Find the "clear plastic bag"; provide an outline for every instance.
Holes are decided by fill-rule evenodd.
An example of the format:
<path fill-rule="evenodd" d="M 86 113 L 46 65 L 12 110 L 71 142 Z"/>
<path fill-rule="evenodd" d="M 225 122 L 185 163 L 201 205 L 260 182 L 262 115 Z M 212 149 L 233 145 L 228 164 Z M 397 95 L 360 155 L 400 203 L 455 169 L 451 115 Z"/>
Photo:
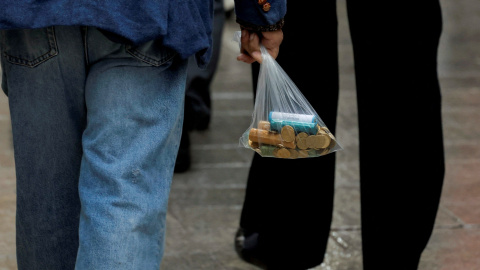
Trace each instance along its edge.
<path fill-rule="evenodd" d="M 263 157 L 285 158 L 289 159 L 319 157 L 343 149 L 336 139 L 304 96 L 276 61 L 270 55 L 265 48 L 261 45 L 262 60 L 258 80 L 256 98 L 251 123 L 249 127 L 240 138 L 240 145 L 244 147 L 255 151 Z M 234 36 L 234 41 L 240 42 L 241 31 L 237 31 Z"/>

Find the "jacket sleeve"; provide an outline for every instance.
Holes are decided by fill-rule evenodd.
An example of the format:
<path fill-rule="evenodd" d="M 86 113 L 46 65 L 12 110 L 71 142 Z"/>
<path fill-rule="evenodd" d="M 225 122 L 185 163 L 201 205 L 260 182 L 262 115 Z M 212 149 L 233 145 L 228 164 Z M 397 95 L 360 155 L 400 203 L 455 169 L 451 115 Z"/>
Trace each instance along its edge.
<path fill-rule="evenodd" d="M 286 13 L 286 0 L 235 0 L 235 11 L 237 23 L 239 23 L 242 29 L 245 29 L 258 32 L 274 31 L 282 28 L 284 21 L 284 17 Z"/>

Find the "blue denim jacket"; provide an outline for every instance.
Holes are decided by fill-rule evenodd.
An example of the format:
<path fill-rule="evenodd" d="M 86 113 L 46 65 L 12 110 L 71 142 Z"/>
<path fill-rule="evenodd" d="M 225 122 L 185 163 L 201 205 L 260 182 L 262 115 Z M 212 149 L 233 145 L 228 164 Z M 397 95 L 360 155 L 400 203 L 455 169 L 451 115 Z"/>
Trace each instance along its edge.
<path fill-rule="evenodd" d="M 202 67 L 208 63 L 211 55 L 212 38 L 213 0 L 207 0 L 2 0 L 0 4 L 0 29 L 31 28 L 38 28 L 56 25 L 77 25 L 92 26 L 115 33 L 129 40 L 136 45 L 153 39 L 161 39 L 164 45 L 175 50 L 181 57 L 186 58 L 196 53 L 198 65 Z M 286 0 L 267 0 L 271 6 L 270 11 L 264 11 L 257 0 L 236 0 L 235 11 L 240 23 L 262 26 L 274 25 L 284 17 L 286 10 Z"/>

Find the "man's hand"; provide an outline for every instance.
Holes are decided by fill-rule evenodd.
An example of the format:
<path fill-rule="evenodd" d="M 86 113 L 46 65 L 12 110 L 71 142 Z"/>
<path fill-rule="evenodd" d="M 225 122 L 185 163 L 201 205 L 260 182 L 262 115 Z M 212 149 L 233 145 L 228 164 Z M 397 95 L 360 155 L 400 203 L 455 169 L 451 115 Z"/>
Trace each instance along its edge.
<path fill-rule="evenodd" d="M 260 63 L 262 62 L 262 58 L 260 48 L 260 43 L 266 48 L 269 53 L 275 60 L 278 55 L 280 45 L 283 40 L 283 34 L 282 30 L 271 31 L 267 32 L 262 32 L 262 37 L 260 38 L 256 33 L 250 32 L 246 30 L 242 30 L 241 43 L 241 54 L 237 58 L 238 61 L 242 61 L 246 63 L 250 64 L 256 61 Z"/>

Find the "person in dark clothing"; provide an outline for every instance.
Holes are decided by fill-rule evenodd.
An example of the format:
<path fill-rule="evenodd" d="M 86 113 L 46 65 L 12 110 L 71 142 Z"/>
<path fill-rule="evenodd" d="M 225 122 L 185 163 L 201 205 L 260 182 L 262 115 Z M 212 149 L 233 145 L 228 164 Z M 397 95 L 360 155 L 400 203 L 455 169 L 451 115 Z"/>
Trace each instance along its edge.
<path fill-rule="evenodd" d="M 209 64 L 204 68 L 199 68 L 197 64 L 194 56 L 190 57 L 188 63 L 187 72 L 186 93 L 184 109 L 184 115 L 183 130 L 178 153 L 176 160 L 174 172 L 179 173 L 189 170 L 191 164 L 190 151 L 190 133 L 194 130 L 204 130 L 208 129 L 211 117 L 211 106 L 210 87 L 217 68 L 221 50 L 221 43 L 224 25 L 227 14 L 224 8 L 223 0 L 214 0 L 214 12 L 212 37 L 213 41 L 212 48 L 212 54 Z"/>
<path fill-rule="evenodd" d="M 347 0 L 347 9 L 354 55 L 359 125 L 360 161 L 361 217 L 363 270 L 415 270 L 432 233 L 441 194 L 445 169 L 441 113 L 441 96 L 437 70 L 437 53 L 442 27 L 441 8 L 438 0 L 421 1 L 413 5 L 390 2 Z M 248 262 L 269 270 L 304 270 L 321 264 L 324 258 L 332 220 L 334 196 L 335 153 L 317 158 L 294 160 L 263 158 L 256 153 L 251 165 L 239 227 L 235 239 L 235 247 L 239 255 Z M 335 134 L 339 85 L 336 2 L 329 0 L 308 2 L 290 1 L 283 30 L 286 37 L 277 61 L 306 97 L 327 126 Z M 252 70 L 255 89 L 259 64 L 254 64 Z M 405 135 L 414 140 L 404 145 Z"/>

